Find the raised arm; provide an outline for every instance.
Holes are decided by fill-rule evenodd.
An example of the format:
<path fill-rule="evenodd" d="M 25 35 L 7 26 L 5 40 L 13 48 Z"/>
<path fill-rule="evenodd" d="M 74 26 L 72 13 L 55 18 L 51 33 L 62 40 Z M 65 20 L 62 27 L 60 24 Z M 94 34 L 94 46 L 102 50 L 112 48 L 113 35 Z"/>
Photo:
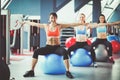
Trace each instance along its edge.
<path fill-rule="evenodd" d="M 22 21 L 22 25 L 26 24 L 37 27 L 42 28 L 44 28 L 46 24 L 42 24 L 33 22 L 28 21 L 24 21 L 23 23 Z"/>
<path fill-rule="evenodd" d="M 80 23 L 72 23 L 64 24 L 60 23 L 61 27 L 61 28 L 74 27 L 82 25 L 85 26 L 87 24 L 85 23 L 86 24 Z"/>
<path fill-rule="evenodd" d="M 90 23 L 86 26 L 89 28 L 94 28 L 99 27 L 108 26 L 110 24 L 108 23 Z"/>
<path fill-rule="evenodd" d="M 109 23 L 108 22 L 109 26 L 116 25 L 120 24 L 120 21 L 118 21 Z"/>

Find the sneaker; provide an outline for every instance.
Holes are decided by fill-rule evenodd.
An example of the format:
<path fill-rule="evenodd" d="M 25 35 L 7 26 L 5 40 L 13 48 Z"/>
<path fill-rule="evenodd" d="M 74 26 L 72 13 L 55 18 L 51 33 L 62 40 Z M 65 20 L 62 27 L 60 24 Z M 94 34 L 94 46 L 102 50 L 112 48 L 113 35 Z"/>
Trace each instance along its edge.
<path fill-rule="evenodd" d="M 11 80 L 15 80 L 15 78 L 13 77 L 11 78 L 9 79 Z"/>
<path fill-rule="evenodd" d="M 113 63 L 114 64 L 115 63 L 113 57 L 109 57 L 109 62 Z"/>
<path fill-rule="evenodd" d="M 98 66 L 98 64 L 94 62 L 93 65 L 93 67 L 97 68 Z"/>
<path fill-rule="evenodd" d="M 66 76 L 69 78 L 73 79 L 74 78 L 70 72 L 68 71 L 66 71 Z"/>
<path fill-rule="evenodd" d="M 34 71 L 30 70 L 31 71 L 28 71 L 22 76 L 27 77 L 34 77 Z"/>

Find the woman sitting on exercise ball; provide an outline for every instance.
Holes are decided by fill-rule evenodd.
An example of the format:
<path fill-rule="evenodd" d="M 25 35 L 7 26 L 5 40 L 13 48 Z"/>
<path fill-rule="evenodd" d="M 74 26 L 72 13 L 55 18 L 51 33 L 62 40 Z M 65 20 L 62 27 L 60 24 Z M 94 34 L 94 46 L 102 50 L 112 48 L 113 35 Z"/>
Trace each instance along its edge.
<path fill-rule="evenodd" d="M 88 45 L 87 40 L 88 36 L 87 38 L 87 30 L 93 28 L 98 28 L 96 29 L 101 28 L 105 28 L 103 26 L 113 25 L 118 24 L 120 23 L 118 20 L 118 22 L 110 23 L 106 23 L 105 18 L 102 14 L 99 19 L 100 21 L 97 23 L 87 23 L 87 25 L 85 26 L 81 25 L 76 27 L 75 28 L 76 43 L 75 44 L 68 48 L 68 52 L 71 57 L 71 51 L 77 50 L 78 48 L 82 48 L 86 49 L 86 50 L 91 52 L 91 57 L 93 62 L 93 66 L 96 67 L 97 67 L 96 60 L 96 56 L 93 48 L 95 45 L 95 48 L 97 44 L 98 45 L 96 42 L 96 40 L 92 45 L 92 49 L 91 46 Z M 97 34 L 98 39 L 97 37 L 97 42 L 100 40 L 102 40 L 102 42 L 100 42 L 106 44 L 106 46 L 110 46 L 110 49 L 112 48 L 110 43 L 106 40 L 106 35 L 107 37 L 106 32 L 105 30 L 105 36 L 103 35 L 102 37 L 99 32 L 98 34 L 97 32 L 98 36 Z M 80 23 L 84 23 L 85 24 L 86 23 L 85 19 L 85 15 L 86 14 L 82 13 L 80 15 L 79 21 Z M 114 62 L 111 56 L 113 55 L 110 53 L 110 52 L 113 50 L 109 50 L 109 56 L 110 61 Z"/>
<path fill-rule="evenodd" d="M 66 76 L 69 78 L 73 78 L 73 77 L 69 70 L 69 64 L 68 53 L 64 48 L 60 46 L 60 30 L 63 28 L 65 28 L 73 26 L 77 26 L 82 25 L 81 23 L 77 23 L 63 24 L 59 24 L 56 22 L 57 18 L 57 14 L 53 12 L 54 13 L 50 13 L 49 18 L 49 22 L 51 23 L 47 24 L 43 24 L 39 23 L 30 22 L 26 21 L 21 23 L 23 24 L 27 24 L 41 28 L 44 28 L 46 33 L 47 40 L 46 42 L 46 46 L 35 50 L 33 56 L 31 69 L 23 75 L 25 76 L 23 77 L 33 77 L 34 75 L 34 69 L 38 60 L 38 56 L 41 55 L 45 55 L 53 53 L 60 55 L 63 55 L 64 60 L 66 69 Z"/>
<path fill-rule="evenodd" d="M 96 28 L 97 32 L 97 39 L 92 43 L 91 48 L 91 53 L 94 54 L 95 54 L 95 49 L 99 46 L 97 45 L 101 44 L 105 45 L 105 48 L 108 54 L 108 60 L 112 63 L 114 63 L 114 60 L 112 56 L 112 45 L 107 39 L 107 27 L 111 27 L 109 26 L 120 24 L 120 21 L 116 21 L 118 22 L 107 23 L 108 25 L 107 26 L 99 27 Z M 106 23 L 105 17 L 102 13 L 99 17 L 98 23 Z"/>

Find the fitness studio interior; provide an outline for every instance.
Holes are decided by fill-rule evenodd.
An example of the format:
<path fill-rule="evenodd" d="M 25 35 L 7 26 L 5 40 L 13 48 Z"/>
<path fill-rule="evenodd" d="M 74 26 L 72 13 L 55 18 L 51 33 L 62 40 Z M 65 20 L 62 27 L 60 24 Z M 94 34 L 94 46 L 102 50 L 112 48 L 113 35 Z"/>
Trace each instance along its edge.
<path fill-rule="evenodd" d="M 101 79 L 108 80 L 120 80 L 120 0 L 0 0 L 1 4 L 0 17 L 0 80 L 72 80 L 103 80 Z"/>

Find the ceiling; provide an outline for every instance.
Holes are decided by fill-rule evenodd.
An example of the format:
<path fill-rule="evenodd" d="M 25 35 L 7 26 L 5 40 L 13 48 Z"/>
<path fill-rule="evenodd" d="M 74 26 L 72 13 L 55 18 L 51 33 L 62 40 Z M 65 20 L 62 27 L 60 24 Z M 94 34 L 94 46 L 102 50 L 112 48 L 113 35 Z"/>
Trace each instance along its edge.
<path fill-rule="evenodd" d="M 101 0 L 101 13 L 105 15 L 107 20 L 108 18 L 109 20 L 109 18 L 117 7 L 120 5 L 120 0 Z M 86 17 L 87 21 L 90 21 L 88 22 L 92 21 L 92 10 L 93 12 L 92 8 L 93 2 L 92 0 L 84 6 L 76 12 L 76 15 L 80 13 L 88 14 L 86 15 L 87 19 Z M 89 11 L 88 12 L 88 10 L 89 10 Z"/>
<path fill-rule="evenodd" d="M 111 16 L 114 11 L 120 4 L 120 0 L 101 0 L 101 12 L 106 16 L 106 20 L 107 19 Z M 90 21 L 88 22 L 92 21 L 92 9 L 93 1 L 92 0 L 89 2 L 75 13 L 77 16 L 79 12 L 80 13 L 84 13 L 88 15 L 85 16 L 87 17 L 87 21 Z M 2 8 L 6 9 L 8 6 L 12 1 L 13 0 L 1 0 L 1 8 L 4 9 Z M 89 11 L 88 12 L 88 10 L 89 10 Z"/>

